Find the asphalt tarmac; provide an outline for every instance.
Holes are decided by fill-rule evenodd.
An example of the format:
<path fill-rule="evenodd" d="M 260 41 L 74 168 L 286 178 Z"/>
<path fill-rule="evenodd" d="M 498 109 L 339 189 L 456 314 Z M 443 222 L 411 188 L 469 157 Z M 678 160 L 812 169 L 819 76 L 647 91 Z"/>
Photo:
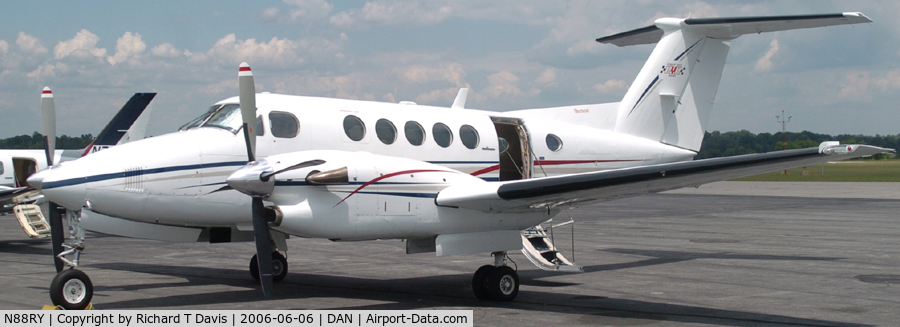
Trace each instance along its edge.
<path fill-rule="evenodd" d="M 90 234 L 80 266 L 91 278 L 96 288 L 93 303 L 100 310 L 131 309 L 474 309 L 475 326 L 864 326 L 900 325 L 900 183 L 767 183 L 723 182 L 700 187 L 591 205 L 569 210 L 557 217 L 558 221 L 574 218 L 575 262 L 584 266 L 585 273 L 555 273 L 538 270 L 519 253 L 510 255 L 518 266 L 522 286 L 516 301 L 505 303 L 477 301 L 472 294 L 470 283 L 474 270 L 493 261 L 488 254 L 439 258 L 431 254 L 405 255 L 403 242 L 397 240 L 345 243 L 295 238 L 289 240 L 289 276 L 276 286 L 273 299 L 264 300 L 257 284 L 248 274 L 248 265 L 255 248 L 252 243 L 208 244 L 177 244 Z M 49 240 L 28 240 L 11 215 L 0 217 L 0 309 L 38 309 L 50 302 L 47 290 L 54 273 Z M 566 226 L 555 229 L 556 244 L 570 259 L 573 230 Z"/>

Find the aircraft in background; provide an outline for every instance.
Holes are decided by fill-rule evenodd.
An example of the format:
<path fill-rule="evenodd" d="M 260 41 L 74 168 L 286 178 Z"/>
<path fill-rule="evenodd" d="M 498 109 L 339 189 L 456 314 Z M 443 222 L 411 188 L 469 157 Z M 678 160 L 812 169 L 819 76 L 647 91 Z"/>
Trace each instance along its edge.
<path fill-rule="evenodd" d="M 44 143 L 54 151 L 40 150 L 5 149 L 0 151 L 0 213 L 14 212 L 21 226 L 28 236 L 34 238 L 49 237 L 50 228 L 39 206 L 43 202 L 41 194 L 28 188 L 27 179 L 32 174 L 53 164 L 73 160 L 109 147 L 144 138 L 147 126 L 152 110 L 145 110 L 157 93 L 135 93 L 117 113 L 85 149 L 66 149 L 55 152 L 55 107 L 52 91 L 46 87 L 42 90 L 42 130 L 45 137 Z"/>
<path fill-rule="evenodd" d="M 83 229 L 125 236 L 179 242 L 219 242 L 256 241 L 257 252 L 250 262 L 251 276 L 260 280 L 265 297 L 270 297 L 272 283 L 287 275 L 286 237 L 326 238 L 338 242 L 383 239 L 404 239 L 408 253 L 434 252 L 438 256 L 491 252 L 494 263 L 480 267 L 472 278 L 473 291 L 478 299 L 512 300 L 520 290 L 517 272 L 506 265 L 507 251 L 523 249 L 523 232 L 553 218 L 564 209 L 593 201 L 606 201 L 783 169 L 876 154 L 894 150 L 826 142 L 815 148 L 692 161 L 699 150 L 731 41 L 741 35 L 801 28 L 872 22 L 859 12 L 808 16 L 660 19 L 647 27 L 602 38 L 597 42 L 624 45 L 658 43 L 621 102 L 502 112 L 465 109 L 466 90 L 462 89 L 450 108 L 272 94 L 256 94 L 251 69 L 245 62 L 239 69 L 239 96 L 216 103 L 203 115 L 183 126 L 178 132 L 126 144 L 37 173 L 27 181 L 52 201 L 51 220 L 66 219 L 75 231 L 63 251 L 55 251 L 58 272 L 49 289 L 54 303 L 67 308 L 84 308 L 93 294 L 91 280 L 75 267 L 84 244 Z M 560 262 L 551 252 L 544 259 Z"/>

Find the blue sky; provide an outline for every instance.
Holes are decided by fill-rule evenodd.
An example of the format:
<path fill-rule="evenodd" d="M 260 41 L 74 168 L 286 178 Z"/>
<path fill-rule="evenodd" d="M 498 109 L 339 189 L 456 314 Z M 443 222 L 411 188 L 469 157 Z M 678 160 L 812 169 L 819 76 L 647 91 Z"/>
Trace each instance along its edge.
<path fill-rule="evenodd" d="M 784 108 L 792 117 L 788 130 L 876 135 L 899 134 L 900 44 L 900 3 L 889 1 L 688 1 L 360 1 L 290 0 L 283 1 L 159 1 L 138 3 L 122 1 L 17 1 L 5 3 L 0 19 L 0 138 L 39 131 L 39 91 L 50 85 L 56 96 L 60 135 L 96 134 L 133 92 L 156 91 L 150 134 L 171 132 L 218 100 L 236 95 L 236 68 L 242 60 L 253 66 L 259 91 L 392 102 L 404 100 L 448 107 L 459 87 L 471 87 L 468 107 L 494 111 L 620 101 L 653 46 L 619 47 L 594 43 L 595 38 L 648 25 L 659 17 L 709 17 L 804 14 L 861 11 L 876 23 L 742 36 L 733 42 L 708 129 L 726 131 L 745 129 L 758 133 L 781 130 L 775 118 Z"/>

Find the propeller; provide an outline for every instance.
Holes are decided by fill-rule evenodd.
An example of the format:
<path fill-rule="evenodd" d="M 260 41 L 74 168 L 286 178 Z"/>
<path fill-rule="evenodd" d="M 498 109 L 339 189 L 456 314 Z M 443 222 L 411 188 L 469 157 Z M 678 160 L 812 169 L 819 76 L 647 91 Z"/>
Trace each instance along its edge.
<path fill-rule="evenodd" d="M 48 87 L 44 87 L 41 94 L 41 111 L 42 129 L 44 141 L 47 167 L 52 167 L 56 142 L 56 118 L 55 105 L 52 90 Z M 57 204 L 53 202 L 49 202 L 48 206 L 49 210 L 49 220 L 51 236 L 51 242 L 55 268 L 58 273 L 64 269 L 64 262 L 57 256 L 63 252 L 64 233 L 64 229 L 62 221 L 62 215 Z"/>
<path fill-rule="evenodd" d="M 44 87 L 41 96 L 41 109 L 42 129 L 45 145 L 45 151 L 48 167 L 54 165 L 53 161 L 56 143 L 56 113 L 54 100 L 52 90 L 48 87 Z"/>
<path fill-rule="evenodd" d="M 273 280 L 272 247 L 272 242 L 263 201 L 263 195 L 252 195 L 252 218 L 256 247 L 261 286 L 265 297 L 270 299 Z M 238 74 L 239 84 L 239 100 L 242 116 L 242 126 L 249 163 L 256 161 L 255 151 L 256 147 L 256 112 L 255 87 L 251 69 L 247 62 L 241 62 Z"/>

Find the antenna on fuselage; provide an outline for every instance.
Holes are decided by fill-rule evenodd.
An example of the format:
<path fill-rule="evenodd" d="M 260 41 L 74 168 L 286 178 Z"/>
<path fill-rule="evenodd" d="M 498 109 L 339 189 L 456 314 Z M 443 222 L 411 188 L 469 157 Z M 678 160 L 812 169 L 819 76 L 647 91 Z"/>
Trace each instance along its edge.
<path fill-rule="evenodd" d="M 467 96 L 469 89 L 470 88 L 461 88 L 458 93 L 452 105 L 451 104 L 451 108 L 464 109 L 467 100 Z"/>

